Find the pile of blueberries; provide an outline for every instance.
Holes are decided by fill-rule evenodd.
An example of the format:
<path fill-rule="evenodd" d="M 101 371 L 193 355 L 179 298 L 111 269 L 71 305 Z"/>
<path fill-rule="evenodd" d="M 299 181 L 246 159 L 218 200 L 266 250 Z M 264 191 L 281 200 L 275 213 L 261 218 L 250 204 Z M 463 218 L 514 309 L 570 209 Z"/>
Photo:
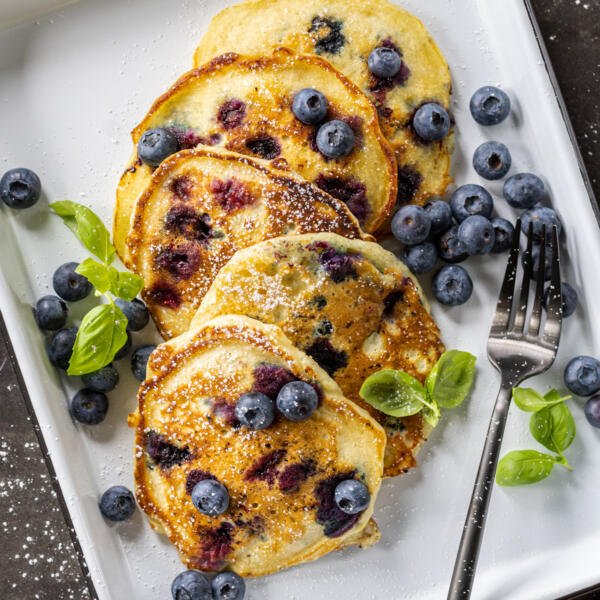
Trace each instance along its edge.
<path fill-rule="evenodd" d="M 567 365 L 564 372 L 564 381 L 566 386 L 573 394 L 583 397 L 589 397 L 583 410 L 588 421 L 593 427 L 600 428 L 600 361 L 594 357 L 583 355 L 573 358 Z"/>

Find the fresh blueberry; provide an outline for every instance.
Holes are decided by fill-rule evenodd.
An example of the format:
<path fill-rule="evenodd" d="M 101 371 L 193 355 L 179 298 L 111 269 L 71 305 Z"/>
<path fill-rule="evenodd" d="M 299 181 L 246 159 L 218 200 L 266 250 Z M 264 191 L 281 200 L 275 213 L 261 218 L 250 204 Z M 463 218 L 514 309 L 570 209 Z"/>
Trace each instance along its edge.
<path fill-rule="evenodd" d="M 59 329 L 53 337 L 49 345 L 47 350 L 49 358 L 52 364 L 57 367 L 65 370 L 68 368 L 77 333 L 77 327 L 70 327 L 72 328 Z"/>
<path fill-rule="evenodd" d="M 100 423 L 105 419 L 108 409 L 108 399 L 104 393 L 85 388 L 75 394 L 70 403 L 69 409 L 73 418 L 79 422 L 88 425 L 95 425 Z"/>
<path fill-rule="evenodd" d="M 56 296 L 50 295 L 46 295 L 39 299 L 36 304 L 34 311 L 36 321 L 39 327 L 44 330 L 57 330 L 65 326 L 68 314 L 68 310 L 67 306 L 61 299 Z"/>
<path fill-rule="evenodd" d="M 26 168 L 16 168 L 8 171 L 4 174 L 0 180 L 0 197 L 5 204 L 11 208 L 16 209 L 23 209 L 31 207 L 39 200 L 41 193 L 41 183 L 39 177 L 32 171 Z"/>
<path fill-rule="evenodd" d="M 106 392 L 113 390 L 117 385 L 119 381 L 119 375 L 116 369 L 110 364 L 92 373 L 82 375 L 82 382 L 85 387 L 95 391 Z"/>
<path fill-rule="evenodd" d="M 530 173 L 519 173 L 508 178 L 505 182 L 503 188 L 503 193 L 504 197 L 510 206 L 520 209 L 527 209 L 532 207 L 537 203 L 541 201 L 545 194 L 545 187 L 544 183 L 537 175 Z"/>
<path fill-rule="evenodd" d="M 428 212 L 424 208 L 414 205 L 406 205 L 399 209 L 392 219 L 391 228 L 393 235 L 401 242 L 408 245 L 416 245 L 426 240 L 431 230 L 431 219 Z"/>
<path fill-rule="evenodd" d="M 144 303 L 137 298 L 129 302 L 118 298 L 114 303 L 121 309 L 128 321 L 127 328 L 131 331 L 138 331 L 144 328 L 149 323 L 149 313 Z"/>
<path fill-rule="evenodd" d="M 198 571 L 192 570 L 187 570 L 178 574 L 172 583 L 171 590 L 173 600 L 213 600 L 211 586 L 205 575 Z"/>
<path fill-rule="evenodd" d="M 316 409 L 318 405 L 318 396 L 313 386 L 303 381 L 293 381 L 283 386 L 279 392 L 276 399 L 276 406 L 280 413 L 287 419 L 293 421 L 303 421 L 309 418 Z"/>
<path fill-rule="evenodd" d="M 120 485 L 110 487 L 104 492 L 100 500 L 99 505 L 100 510 L 103 516 L 112 521 L 118 522 L 127 520 L 132 516 L 135 511 L 136 505 L 134 497 L 131 491 L 127 488 Z"/>
<path fill-rule="evenodd" d="M 327 114 L 329 106 L 327 99 L 320 91 L 310 88 L 306 88 L 299 91 L 295 96 L 292 105 L 292 110 L 295 116 L 303 123 L 313 125 L 321 123 L 325 118 Z"/>
<path fill-rule="evenodd" d="M 156 347 L 156 345 L 145 345 L 136 349 L 133 353 L 131 360 L 131 367 L 133 374 L 138 381 L 143 381 L 146 377 L 146 369 L 149 358 L 151 354 Z"/>
<path fill-rule="evenodd" d="M 594 427 L 600 428 L 600 396 L 596 395 L 588 399 L 584 407 L 584 412 L 587 419 L 590 424 Z"/>
<path fill-rule="evenodd" d="M 114 360 L 120 360 L 126 357 L 131 349 L 132 343 L 132 337 L 131 333 L 127 330 L 127 339 L 125 343 L 114 356 Z"/>
<path fill-rule="evenodd" d="M 368 489 L 362 482 L 352 479 L 341 481 L 336 487 L 334 494 L 334 499 L 336 504 L 341 511 L 347 514 L 357 514 L 364 511 L 369 505 L 371 497 Z"/>
<path fill-rule="evenodd" d="M 259 392 L 249 392 L 241 396 L 238 401 L 235 408 L 235 416 L 240 423 L 250 429 L 257 430 L 265 429 L 271 425 L 275 416 L 275 408 L 273 400 L 264 394 Z"/>
<path fill-rule="evenodd" d="M 438 257 L 436 246 L 432 243 L 427 241 L 420 244 L 412 246 L 405 246 L 402 251 L 401 259 L 414 274 L 423 274 L 433 269 L 437 261 Z"/>
<path fill-rule="evenodd" d="M 491 194 L 481 186 L 476 184 L 466 184 L 456 189 L 452 195 L 450 200 L 450 204 L 453 216 L 460 223 L 468 217 L 472 215 L 480 215 L 490 219 L 493 209 L 493 200 Z"/>
<path fill-rule="evenodd" d="M 535 244 L 532 248 L 531 256 L 533 269 L 532 276 L 536 280 L 540 268 L 541 248 L 541 244 Z M 544 252 L 544 280 L 548 280 L 551 278 L 552 268 L 552 247 L 546 244 Z M 525 255 L 524 253 L 522 256 L 522 261 L 524 261 Z"/>
<path fill-rule="evenodd" d="M 378 47 L 371 52 L 368 58 L 368 67 L 370 72 L 376 77 L 383 79 L 388 79 L 394 77 L 400 70 L 402 64 L 402 60 L 399 54 L 395 49 L 387 47 Z"/>
<path fill-rule="evenodd" d="M 78 301 L 83 299 L 89 295 L 93 288 L 93 286 L 86 277 L 75 272 L 79 264 L 75 262 L 70 262 L 62 265 L 53 273 L 53 286 L 56 293 L 63 299 L 67 301 Z"/>
<path fill-rule="evenodd" d="M 433 280 L 433 292 L 436 298 L 443 304 L 451 306 L 460 305 L 468 301 L 473 291 L 473 283 L 467 271 L 463 268 L 457 265 L 449 265 L 443 267 L 438 271 Z"/>
<path fill-rule="evenodd" d="M 495 242 L 491 252 L 496 254 L 504 252 L 512 246 L 514 235 L 514 226 L 507 220 L 500 217 L 495 217 L 491 221 L 495 234 Z"/>
<path fill-rule="evenodd" d="M 444 138 L 448 133 L 450 129 L 450 118 L 448 113 L 441 105 L 434 103 L 428 103 L 421 106 L 416 112 L 413 118 L 413 127 L 418 136 L 425 141 L 438 141 Z"/>
<path fill-rule="evenodd" d="M 581 396 L 590 396 L 600 391 L 600 361 L 590 356 L 583 355 L 573 358 L 567 365 L 564 372 L 564 382 L 568 389 L 574 394 Z"/>
<path fill-rule="evenodd" d="M 509 114 L 511 109 L 511 102 L 509 96 L 499 88 L 491 86 L 484 86 L 477 90 L 473 95 L 470 101 L 470 110 L 473 117 L 476 122 L 482 125 L 487 126 L 498 124 L 505 120 Z"/>
<path fill-rule="evenodd" d="M 355 139 L 354 133 L 351 127 L 343 121 L 339 120 L 332 120 L 322 125 L 317 132 L 316 141 L 317 148 L 325 157 L 333 159 L 344 157 L 351 153 L 354 147 Z"/>
<path fill-rule="evenodd" d="M 463 244 L 468 254 L 472 256 L 486 254 L 490 253 L 495 243 L 495 233 L 494 228 L 490 220 L 480 215 L 473 215 L 464 220 L 458 227 L 458 237 Z"/>
<path fill-rule="evenodd" d="M 231 571 L 219 573 L 212 581 L 213 600 L 243 600 L 245 593 L 245 583 L 242 577 Z"/>
<path fill-rule="evenodd" d="M 566 318 L 572 315 L 576 310 L 578 302 L 578 295 L 576 290 L 568 283 L 563 281 L 561 284 L 562 304 L 562 317 Z M 544 308 L 548 308 L 547 307 L 552 286 L 548 286 L 545 291 L 543 302 Z"/>
<path fill-rule="evenodd" d="M 521 215 L 522 231 L 528 236 L 530 225 L 532 228 L 532 233 L 534 240 L 539 241 L 543 240 L 543 228 L 545 227 L 547 239 L 551 238 L 553 227 L 556 226 L 559 237 L 562 229 L 562 224 L 556 213 L 552 208 L 541 206 L 535 206 L 527 210 Z"/>
<path fill-rule="evenodd" d="M 228 491 L 222 483 L 212 479 L 205 479 L 197 483 L 192 490 L 191 498 L 193 503 L 201 513 L 210 516 L 214 516 L 222 514 L 228 509 L 230 500 Z"/>
<path fill-rule="evenodd" d="M 498 180 L 505 176 L 509 170 L 512 163 L 512 159 L 509 150 L 504 144 L 494 141 L 482 143 L 476 150 L 473 157 L 473 166 L 476 172 L 482 177 L 488 180 Z"/>
<path fill-rule="evenodd" d="M 179 150 L 179 143 L 174 133 L 164 128 L 155 128 L 145 131 L 138 142 L 137 148 L 139 158 L 146 164 L 153 167 L 159 166 L 162 161 Z"/>
<path fill-rule="evenodd" d="M 468 254 L 464 245 L 458 237 L 458 226 L 454 225 L 437 239 L 437 247 L 440 258 L 445 262 L 453 264 L 461 262 L 468 258 Z"/>
<path fill-rule="evenodd" d="M 429 215 L 431 222 L 431 233 L 434 235 L 440 234 L 448 230 L 452 225 L 452 211 L 450 205 L 446 202 L 442 200 L 433 200 L 426 203 L 423 208 Z"/>

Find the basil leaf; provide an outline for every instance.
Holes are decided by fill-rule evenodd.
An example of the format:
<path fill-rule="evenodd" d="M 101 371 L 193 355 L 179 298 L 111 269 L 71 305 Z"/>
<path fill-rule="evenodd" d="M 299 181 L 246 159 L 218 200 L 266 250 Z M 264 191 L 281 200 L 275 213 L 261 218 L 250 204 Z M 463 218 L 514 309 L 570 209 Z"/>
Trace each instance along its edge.
<path fill-rule="evenodd" d="M 418 413 L 423 407 L 423 403 L 426 399 L 426 391 L 421 383 L 413 377 L 404 372 L 390 369 L 386 369 L 374 373 L 365 380 L 359 392 L 360 396 L 368 403 L 378 410 L 390 416 L 399 417 L 409 416 Z"/>
<path fill-rule="evenodd" d="M 67 373 L 71 375 L 80 375 L 90 373 L 99 369 L 110 363 L 120 348 L 126 343 L 127 338 L 126 329 L 128 320 L 118 307 L 111 303 L 97 306 L 88 312 L 83 319 L 77 334 Z"/>
<path fill-rule="evenodd" d="M 111 281 L 109 267 L 90 258 L 87 258 L 78 265 L 76 272 L 86 277 L 98 292 L 103 293 L 107 292 L 111 286 Z"/>
<path fill-rule="evenodd" d="M 133 300 L 139 293 L 143 286 L 143 279 L 139 276 L 132 273 L 119 271 L 113 267 L 110 267 L 110 290 L 113 295 L 124 300 L 129 301 Z"/>
<path fill-rule="evenodd" d="M 426 380 L 426 387 L 430 398 L 440 406 L 446 408 L 451 408 L 460 405 L 467 397 L 474 381 L 476 357 L 469 353 L 457 350 L 450 350 L 443 353 Z"/>
<path fill-rule="evenodd" d="M 548 407 L 562 402 L 571 396 L 562 397 L 557 390 L 552 390 L 544 396 L 530 388 L 522 388 L 518 387 L 513 389 L 512 397 L 516 405 L 522 410 L 526 412 L 536 412 Z"/>
<path fill-rule="evenodd" d="M 75 234 L 87 249 L 104 263 L 109 264 L 114 260 L 115 250 L 110 241 L 110 235 L 104 224 L 92 210 L 80 204 L 68 200 L 55 202 L 49 205 L 52 210 L 63 219 L 65 223 Z"/>
<path fill-rule="evenodd" d="M 496 483 L 502 486 L 513 486 L 530 484 L 538 482 L 549 476 L 557 460 L 554 456 L 533 450 L 510 451 L 499 462 L 496 474 Z"/>
<path fill-rule="evenodd" d="M 533 414 L 530 421 L 530 432 L 537 441 L 548 449 L 559 454 L 560 454 L 570 446 L 576 434 L 576 427 L 574 419 L 568 407 L 563 401 L 559 403 L 545 408 Z"/>
<path fill-rule="evenodd" d="M 436 427 L 439 421 L 441 414 L 439 407 L 436 403 L 429 398 L 427 404 L 423 405 L 422 413 L 425 420 L 431 427 Z"/>

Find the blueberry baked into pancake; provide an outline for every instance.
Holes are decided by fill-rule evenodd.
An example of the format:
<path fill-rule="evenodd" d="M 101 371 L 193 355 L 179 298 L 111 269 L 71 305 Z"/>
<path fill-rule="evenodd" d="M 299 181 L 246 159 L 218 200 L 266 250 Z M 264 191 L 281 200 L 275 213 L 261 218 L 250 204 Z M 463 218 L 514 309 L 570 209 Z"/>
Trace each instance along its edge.
<path fill-rule="evenodd" d="M 289 172 L 276 169 L 270 162 L 241 155 L 217 148 L 199 147 L 192 150 L 181 151 L 169 157 L 153 172 L 148 186 L 136 203 L 127 245 L 132 267 L 144 280 L 143 296 L 163 337 L 170 338 L 186 331 L 194 314 L 218 271 L 238 249 L 284 234 L 331 231 L 350 238 L 360 238 L 364 236 L 356 219 L 344 203 Z"/>
<path fill-rule="evenodd" d="M 442 195 L 451 181 L 449 173 L 453 142 L 449 115 L 451 80 L 448 66 L 440 50 L 420 20 L 398 6 L 385 0 L 248 0 L 225 9 L 213 18 L 195 53 L 195 65 L 201 65 L 222 52 L 253 54 L 268 52 L 273 46 L 285 46 L 299 53 L 314 53 L 326 59 L 351 80 L 372 99 L 379 112 L 382 128 L 395 151 L 399 169 L 398 198 L 400 203 L 412 202 L 423 204 L 429 197 Z"/>
<path fill-rule="evenodd" d="M 194 318 L 192 328 L 223 314 L 242 314 L 280 327 L 291 341 L 315 360 L 340 386 L 345 396 L 369 411 L 383 426 L 387 434 L 384 475 L 397 475 L 416 464 L 415 455 L 431 429 L 420 414 L 403 418 L 387 416 L 364 402 L 359 395 L 360 386 L 368 376 L 382 369 L 399 369 L 423 381 L 444 351 L 438 328 L 428 311 L 428 305 L 419 285 L 404 265 L 392 254 L 373 242 L 347 239 L 332 233 L 295 235 L 269 240 L 237 252 L 218 274 Z"/>
<path fill-rule="evenodd" d="M 137 500 L 155 528 L 169 536 L 188 567 L 210 572 L 228 568 L 243 576 L 262 576 L 317 557 L 352 543 L 368 546 L 380 537 L 371 516 L 381 480 L 385 436 L 379 424 L 352 402 L 344 398 L 338 386 L 315 362 L 293 346 L 280 329 L 242 316 L 223 316 L 159 346 L 149 359 L 147 378 L 138 391 L 138 412 L 130 416 L 130 424 L 136 427 L 135 474 Z"/>

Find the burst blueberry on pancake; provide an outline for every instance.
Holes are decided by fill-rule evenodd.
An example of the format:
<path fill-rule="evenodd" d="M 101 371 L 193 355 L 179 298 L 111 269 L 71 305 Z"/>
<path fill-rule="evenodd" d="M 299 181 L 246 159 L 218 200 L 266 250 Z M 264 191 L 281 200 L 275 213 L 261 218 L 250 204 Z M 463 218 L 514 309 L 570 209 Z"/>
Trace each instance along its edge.
<path fill-rule="evenodd" d="M 338 386 L 314 361 L 294 347 L 278 328 L 236 315 L 218 318 L 159 346 L 149 360 L 147 378 L 138 393 L 138 411 L 130 416 L 130 424 L 136 427 L 135 472 L 137 500 L 154 527 L 171 538 L 188 567 L 208 571 L 231 569 L 244 576 L 261 576 L 317 557 L 351 543 L 370 545 L 380 537 L 371 516 L 381 479 L 385 435 L 378 423 L 352 402 L 344 398 Z M 256 390 L 274 398 L 284 384 L 298 380 L 311 384 L 319 395 L 319 406 L 306 421 L 293 422 L 278 415 L 267 429 L 251 430 L 239 424 L 233 408 L 242 394 Z M 201 480 L 215 479 L 228 489 L 229 507 L 221 514 L 209 516 L 200 512 L 192 502 L 191 492 Z M 369 506 L 356 515 L 342 512 L 333 501 L 336 484 L 350 478 L 363 482 L 370 494 Z"/>
<path fill-rule="evenodd" d="M 363 237 L 359 224 L 345 204 L 293 174 L 276 169 L 269 162 L 218 149 L 201 147 L 172 155 L 153 173 L 148 187 L 138 200 L 127 241 L 132 268 L 145 279 L 143 296 L 163 337 L 169 338 L 186 331 L 195 312 L 218 271 L 238 249 L 281 235 L 322 231 L 332 231 L 351 238 Z"/>
<path fill-rule="evenodd" d="M 194 318 L 192 328 L 220 314 L 242 314 L 280 327 L 293 343 L 313 358 L 340 386 L 345 396 L 365 408 L 383 425 L 388 437 L 385 460 L 385 476 L 396 475 L 415 465 L 415 454 L 430 431 L 420 414 L 406 418 L 389 417 L 363 402 L 358 393 L 365 378 L 378 370 L 388 368 L 403 370 L 423 381 L 444 350 L 439 330 L 428 311 L 428 305 L 417 282 L 399 260 L 376 243 L 347 239 L 335 234 L 318 234 L 286 236 L 264 242 L 237 252 L 216 277 Z"/>
<path fill-rule="evenodd" d="M 314 53 L 328 60 L 370 97 L 378 109 L 383 131 L 394 148 L 399 168 L 398 199 L 400 203 L 411 202 L 422 204 L 430 197 L 442 195 L 451 181 L 449 173 L 453 142 L 452 134 L 439 141 L 426 143 L 417 137 L 412 127 L 412 119 L 417 109 L 425 103 L 436 102 L 449 111 L 451 88 L 451 79 L 448 66 L 441 52 L 420 20 L 398 6 L 383 0 L 248 0 L 224 10 L 214 17 L 196 51 L 195 64 L 200 66 L 217 55 L 229 51 L 247 54 L 263 53 L 275 46 L 285 46 L 299 53 Z M 395 76 L 388 78 L 376 78 L 368 68 L 367 61 L 372 51 L 380 46 L 397 50 L 402 59 L 402 66 Z"/>

